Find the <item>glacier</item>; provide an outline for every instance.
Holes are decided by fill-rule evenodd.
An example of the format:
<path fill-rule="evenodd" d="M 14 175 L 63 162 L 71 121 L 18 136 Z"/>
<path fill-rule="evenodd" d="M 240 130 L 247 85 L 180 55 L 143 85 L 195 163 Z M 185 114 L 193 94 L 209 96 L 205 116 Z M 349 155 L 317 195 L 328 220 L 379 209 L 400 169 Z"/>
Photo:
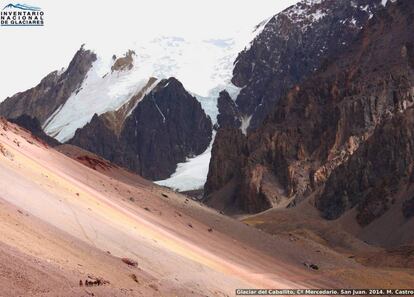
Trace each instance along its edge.
<path fill-rule="evenodd" d="M 191 40 L 176 36 L 161 36 L 146 40 L 141 40 L 109 50 L 89 44 L 85 44 L 85 49 L 89 49 L 97 55 L 97 59 L 93 64 L 81 86 L 70 97 L 45 123 L 43 127 L 46 133 L 62 142 L 66 142 L 73 137 L 77 129 L 86 125 L 94 115 L 116 110 L 144 87 L 150 77 L 154 77 L 160 80 L 164 78 L 175 77 L 182 82 L 187 91 L 198 99 L 206 113 L 215 125 L 218 112 L 217 105 L 217 99 L 220 91 L 226 89 L 235 100 L 241 89 L 231 84 L 231 79 L 235 61 L 239 52 L 248 47 L 250 43 L 263 27 L 265 22 L 254 30 L 228 38 Z M 189 158 L 184 162 L 177 165 L 176 171 L 170 178 L 156 183 L 182 191 L 202 188 L 207 176 L 213 138 L 211 144 L 201 155 Z M 122 57 L 129 49 L 135 52 L 133 59 L 133 68 L 125 70 L 111 71 L 114 61 L 113 56 Z"/>

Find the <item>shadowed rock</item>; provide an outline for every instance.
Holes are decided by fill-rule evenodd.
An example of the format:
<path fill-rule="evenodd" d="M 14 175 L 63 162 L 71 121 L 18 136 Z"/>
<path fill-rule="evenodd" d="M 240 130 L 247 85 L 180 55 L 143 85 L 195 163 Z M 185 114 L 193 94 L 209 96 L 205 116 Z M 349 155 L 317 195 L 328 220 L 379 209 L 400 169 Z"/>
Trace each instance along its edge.
<path fill-rule="evenodd" d="M 162 80 L 149 94 L 147 94 L 124 120 L 116 125 L 118 129 L 114 129 L 113 117 L 104 114 L 100 116 L 95 115 L 85 127 L 78 129 L 70 143 L 95 153 L 116 164 L 124 167 L 147 178 L 155 180 L 168 178 L 175 170 L 177 163 L 185 161 L 187 157 L 201 154 L 210 143 L 212 135 L 212 124 L 210 119 L 204 112 L 196 98 L 190 95 L 179 81 L 174 78 Z"/>

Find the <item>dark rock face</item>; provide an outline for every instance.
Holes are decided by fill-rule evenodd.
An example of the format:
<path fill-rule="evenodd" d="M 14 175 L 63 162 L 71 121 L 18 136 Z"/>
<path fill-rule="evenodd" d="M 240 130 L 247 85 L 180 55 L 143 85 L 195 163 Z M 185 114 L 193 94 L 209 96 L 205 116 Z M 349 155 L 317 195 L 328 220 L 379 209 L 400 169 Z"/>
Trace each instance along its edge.
<path fill-rule="evenodd" d="M 56 71 L 49 74 L 35 87 L 8 98 L 0 104 L 0 115 L 9 118 L 16 118 L 24 114 L 31 116 L 29 117 L 37 118 L 43 126 L 46 120 L 61 106 L 63 105 L 73 92 L 79 88 L 87 73 L 96 59 L 96 55 L 90 51 L 81 47 L 75 55 L 68 67 L 66 71 L 60 74 Z"/>
<path fill-rule="evenodd" d="M 245 115 L 253 115 L 250 125 L 251 130 L 259 127 L 268 113 L 286 92 L 296 84 L 301 82 L 310 75 L 320 68 L 326 59 L 336 55 L 348 47 L 375 11 L 382 7 L 380 0 L 364 0 L 348 1 L 325 0 L 321 1 L 302 1 L 280 13 L 269 20 L 260 34 L 255 38 L 250 48 L 240 53 L 235 63 L 232 82 L 237 86 L 243 88 L 237 98 L 236 102 L 240 112 Z"/>
<path fill-rule="evenodd" d="M 205 195 L 208 195 L 214 192 L 215 190 L 223 187 L 234 178 L 238 179 L 240 175 L 239 173 L 243 166 L 245 161 L 244 158 L 247 157 L 246 137 L 242 134 L 240 130 L 235 130 L 223 128 L 218 130 L 215 141 L 212 148 L 212 155 L 209 166 L 209 171 L 207 181 L 204 188 Z M 236 147 L 236 150 L 232 149 Z"/>
<path fill-rule="evenodd" d="M 29 131 L 35 136 L 47 143 L 49 145 L 53 147 L 60 145 L 60 142 L 49 136 L 42 130 L 40 123 L 37 119 L 24 114 L 14 119 L 10 119 L 10 122 L 14 123 L 25 129 Z"/>
<path fill-rule="evenodd" d="M 95 153 L 119 165 L 129 169 L 147 178 L 155 180 L 168 178 L 175 170 L 177 163 L 185 161 L 186 157 L 201 154 L 209 145 L 212 135 L 212 124 L 210 118 L 204 113 L 199 102 L 185 90 L 182 84 L 174 78 L 162 81 L 147 95 L 142 100 L 123 123 L 115 125 L 120 129 L 115 129 L 110 117 L 106 114 L 99 116 L 95 115 L 90 123 L 78 130 L 70 143 Z"/>
<path fill-rule="evenodd" d="M 343 164 L 332 173 L 327 181 L 323 192 L 316 202 L 317 208 L 321 210 L 323 216 L 329 219 L 336 219 L 347 210 L 357 206 L 357 220 L 360 225 L 365 226 L 384 214 L 395 202 L 397 195 L 401 190 L 405 192 L 408 187 L 414 180 L 414 110 L 410 107 L 401 114 L 397 114 L 391 119 L 378 127 L 370 138 Z M 403 212 L 406 217 L 410 216 L 412 209 L 413 202 L 409 200 L 403 204 Z"/>
<path fill-rule="evenodd" d="M 336 55 L 348 47 L 360 32 L 363 27 L 381 6 L 380 1 L 343 1 L 325 0 L 320 2 L 316 1 L 302 1 L 275 16 L 267 22 L 262 31 L 252 43 L 250 48 L 240 53 L 235 63 L 232 82 L 242 89 L 236 100 L 235 104 L 225 93 L 220 94 L 218 102 L 219 112 L 218 121 L 219 127 L 234 128 L 234 134 L 238 134 L 242 117 L 251 116 L 248 132 L 259 128 L 268 114 L 278 105 L 281 98 L 296 84 L 303 81 L 321 67 L 324 63 L 328 65 L 327 59 Z M 225 141 L 215 146 L 224 150 L 222 153 L 219 149 L 213 150 L 211 163 L 220 158 L 214 154 L 226 156 L 225 151 L 238 151 L 237 142 L 232 143 L 221 137 L 217 137 L 214 142 Z M 275 170 L 279 172 L 287 172 L 287 166 L 280 168 L 279 162 L 285 162 L 284 156 L 280 154 L 276 157 L 279 161 L 272 161 Z M 206 185 L 210 184 L 206 196 L 220 189 L 212 187 L 208 179 Z M 278 173 L 283 182 L 286 174 Z M 208 177 L 214 176 L 220 173 L 211 172 Z M 269 206 L 265 203 L 262 207 L 255 208 L 262 209 Z M 284 140 L 290 135 L 279 136 Z M 231 175 L 244 175 L 240 172 Z M 226 135 L 230 135 L 231 131 L 226 131 Z M 214 170 L 214 166 L 210 166 L 210 171 Z M 262 194 L 258 194 L 261 200 Z"/>
<path fill-rule="evenodd" d="M 218 149 L 213 150 L 212 162 L 220 159 L 220 166 L 210 165 L 207 196 L 207 202 L 229 182 L 228 178 L 218 183 L 221 168 L 231 168 L 233 163 L 240 164 L 234 170 L 228 169 L 223 176 L 238 180 L 232 199 L 243 211 L 252 213 L 272 207 L 292 206 L 313 195 L 317 207 L 327 219 L 337 218 L 350 208 L 357 207 L 357 222 L 364 226 L 384 214 L 393 202 L 395 187 L 406 182 L 411 175 L 412 161 L 412 132 L 410 107 L 414 102 L 414 70 L 412 61 L 414 34 L 413 28 L 414 2 L 401 0 L 395 3 L 389 2 L 386 10 L 379 11 L 347 50 L 333 58 L 307 80 L 291 89 L 284 97 L 280 99 L 261 127 L 255 131 L 250 132 L 242 146 L 245 152 L 236 161 L 226 156 L 226 152 L 241 150 L 236 141 L 213 145 Z M 410 202 L 406 202 L 404 209 L 410 209 Z"/>
<path fill-rule="evenodd" d="M 217 117 L 217 121 L 220 128 L 236 128 L 240 127 L 241 123 L 240 116 L 239 112 L 235 103 L 231 98 L 227 91 L 220 92 L 217 104 L 219 113 Z"/>
<path fill-rule="evenodd" d="M 414 198 L 411 198 L 403 203 L 403 207 L 402 212 L 403 210 L 403 214 L 406 218 L 410 218 L 414 216 Z"/>
<path fill-rule="evenodd" d="M 94 153 L 112 162 L 113 162 L 117 155 L 122 152 L 118 144 L 118 139 L 119 137 L 113 129 L 112 123 L 107 117 L 103 116 L 99 116 L 95 114 L 90 122 L 82 128 L 76 130 L 75 136 L 67 143 L 72 144 Z"/>
<path fill-rule="evenodd" d="M 174 171 L 178 162 L 184 161 L 186 157 L 201 154 L 209 145 L 212 135 L 212 126 L 210 118 L 204 113 L 199 102 L 185 90 L 182 84 L 173 77 L 162 82 L 148 95 L 141 102 L 126 121 L 120 138 L 127 143 L 127 150 L 132 158 L 126 162 L 141 166 L 141 176 L 156 179 L 162 179 L 170 176 Z M 135 158 L 136 154 L 140 158 Z"/>

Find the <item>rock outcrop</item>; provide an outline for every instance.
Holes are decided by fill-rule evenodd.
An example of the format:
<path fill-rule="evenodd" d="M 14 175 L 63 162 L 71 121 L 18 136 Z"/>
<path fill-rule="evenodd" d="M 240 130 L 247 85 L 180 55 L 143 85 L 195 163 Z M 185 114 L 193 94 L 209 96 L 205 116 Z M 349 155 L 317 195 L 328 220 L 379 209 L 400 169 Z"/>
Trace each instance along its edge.
<path fill-rule="evenodd" d="M 241 200 L 237 198 L 239 189 L 235 188 L 240 184 L 240 172 L 242 169 L 247 158 L 247 153 L 246 138 L 239 129 L 220 128 L 216 134 L 214 143 L 212 149 L 212 156 L 209 167 L 210 168 L 204 190 L 205 196 L 211 193 L 215 194 L 210 196 L 208 201 L 209 205 L 217 209 L 224 210 L 236 210 L 240 208 L 239 204 Z"/>
<path fill-rule="evenodd" d="M 220 92 L 217 103 L 219 113 L 217 117 L 218 128 L 233 128 L 238 129 L 241 125 L 240 114 L 235 103 L 230 96 L 227 91 L 223 90 L 225 91 Z"/>
<path fill-rule="evenodd" d="M 396 2 L 388 2 L 387 9 L 379 10 L 354 42 L 344 52 L 333 57 L 308 79 L 292 88 L 276 105 L 261 127 L 249 134 L 241 146 L 218 139 L 221 143 L 215 143 L 206 190 L 208 203 L 216 200 L 216 195 L 231 182 L 238 181 L 228 199 L 243 211 L 253 213 L 273 207 L 293 206 L 307 198 L 314 199 L 316 206 L 325 218 L 332 219 L 338 218 L 349 209 L 357 209 L 356 221 L 364 227 L 385 213 L 394 202 L 400 205 L 399 211 L 409 218 L 412 212 L 412 195 L 395 193 L 411 187 L 412 165 L 412 106 L 414 102 L 414 53 L 413 49 L 414 34 L 412 29 L 414 10 L 414 2 L 401 0 Z M 243 153 L 240 158 L 230 159 L 227 152 L 236 152 L 243 147 Z M 223 168 L 233 168 L 222 174 Z M 233 137 L 238 133 L 228 133 Z"/>
<path fill-rule="evenodd" d="M 127 51 L 124 57 L 116 58 L 115 54 L 113 57 L 114 63 L 111 68 L 111 71 L 119 71 L 130 70 L 134 67 L 133 61 L 134 63 L 133 56 L 137 54 L 132 50 L 128 50 L 130 51 Z"/>
<path fill-rule="evenodd" d="M 52 147 L 54 147 L 60 145 L 60 142 L 53 138 L 49 136 L 43 131 L 39 121 L 36 119 L 24 114 L 14 119 L 11 119 L 10 122 L 14 123 L 23 128 L 24 128 L 29 131 L 35 136 L 42 140 Z"/>
<path fill-rule="evenodd" d="M 69 143 L 80 147 L 97 154 L 118 165 L 122 166 L 147 178 L 155 180 L 164 179 L 168 177 L 175 171 L 177 163 L 185 161 L 187 157 L 200 154 L 208 147 L 212 136 L 212 125 L 211 120 L 204 112 L 199 102 L 185 90 L 182 84 L 174 78 L 170 78 L 161 81 L 137 104 L 125 103 L 129 106 L 136 106 L 125 116 L 117 116 L 113 112 L 94 116 L 90 123 L 82 128 L 77 130 L 73 139 Z"/>
<path fill-rule="evenodd" d="M 24 114 L 37 119 L 43 126 L 48 118 L 67 101 L 67 100 L 81 85 L 86 75 L 91 68 L 93 63 L 96 59 L 96 55 L 92 52 L 83 48 L 83 45 L 76 53 L 66 70 L 62 73 L 55 71 L 46 76 L 37 86 L 8 98 L 0 104 L 0 115 L 10 119 L 16 118 Z"/>

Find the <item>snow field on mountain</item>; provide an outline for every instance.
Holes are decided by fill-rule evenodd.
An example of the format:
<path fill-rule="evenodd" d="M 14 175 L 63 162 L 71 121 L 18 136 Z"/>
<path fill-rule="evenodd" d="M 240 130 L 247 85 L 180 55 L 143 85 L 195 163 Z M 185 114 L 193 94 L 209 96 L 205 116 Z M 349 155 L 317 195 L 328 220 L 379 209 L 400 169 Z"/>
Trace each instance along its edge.
<path fill-rule="evenodd" d="M 63 142 L 70 140 L 74 135 L 77 129 L 86 125 L 95 114 L 99 115 L 119 108 L 144 87 L 150 77 L 155 77 L 160 80 L 164 78 L 175 77 L 182 82 L 185 88 L 198 99 L 206 113 L 215 125 L 218 113 L 217 104 L 218 93 L 225 88 L 235 100 L 241 89 L 231 84 L 233 64 L 239 52 L 245 48 L 263 28 L 265 22 L 255 30 L 229 38 L 224 38 L 201 40 L 189 40 L 175 36 L 161 36 L 146 41 L 142 40 L 118 47 L 106 48 L 91 44 L 84 47 L 96 53 L 97 57 L 80 88 L 73 93 L 64 105 L 59 108 L 46 122 L 44 128 L 46 133 Z M 212 145 L 210 145 L 202 155 L 188 158 L 187 162 L 177 164 L 177 170 L 169 179 L 159 182 L 180 190 L 188 190 L 202 187 L 206 179 L 207 175 Z M 114 71 L 110 70 L 114 62 L 112 56 L 121 57 L 130 49 L 134 51 L 133 62 L 133 68 L 129 70 Z"/>

